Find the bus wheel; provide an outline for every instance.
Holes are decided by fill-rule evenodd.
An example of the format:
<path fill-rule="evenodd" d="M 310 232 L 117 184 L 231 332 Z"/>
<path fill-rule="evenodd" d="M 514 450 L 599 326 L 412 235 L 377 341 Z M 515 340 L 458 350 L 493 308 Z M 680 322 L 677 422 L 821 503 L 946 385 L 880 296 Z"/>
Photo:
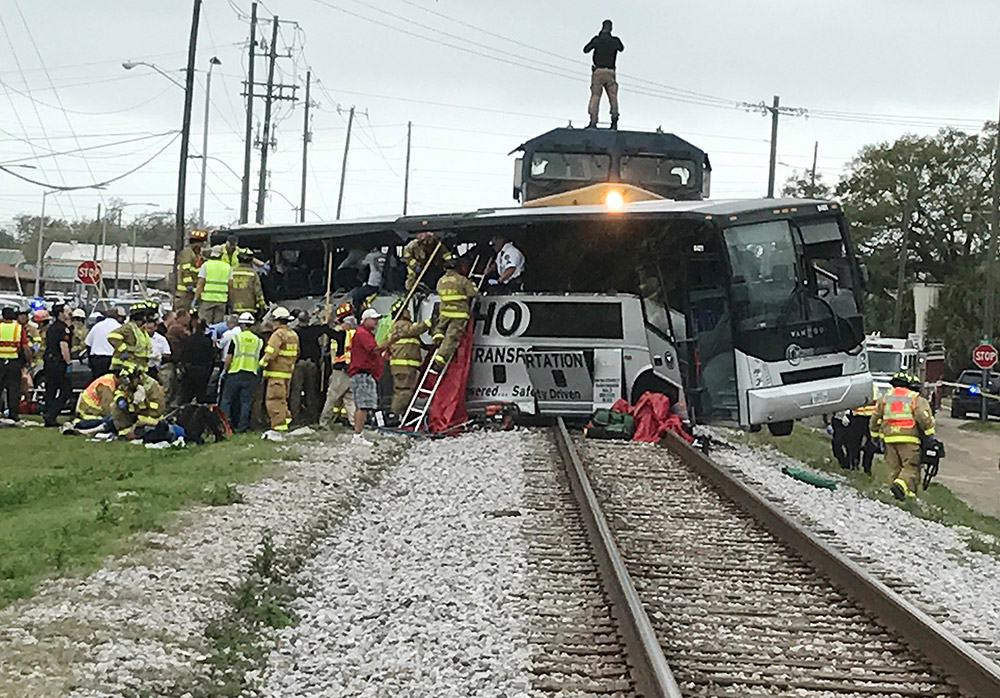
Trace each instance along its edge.
<path fill-rule="evenodd" d="M 773 436 L 787 436 L 792 433 L 794 422 L 791 420 L 769 423 L 768 428 L 770 432 Z"/>

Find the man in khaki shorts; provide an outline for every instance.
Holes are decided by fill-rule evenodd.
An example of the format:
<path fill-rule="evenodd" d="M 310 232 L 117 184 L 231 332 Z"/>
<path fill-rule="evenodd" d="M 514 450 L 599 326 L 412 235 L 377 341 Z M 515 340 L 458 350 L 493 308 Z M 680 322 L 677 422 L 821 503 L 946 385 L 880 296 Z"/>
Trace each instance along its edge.
<path fill-rule="evenodd" d="M 618 94 L 618 84 L 616 78 L 616 61 L 617 53 L 624 51 L 624 46 L 619 38 L 611 34 L 612 28 L 612 20 L 604 20 L 601 32 L 590 40 L 584 48 L 584 53 L 593 52 L 593 61 L 591 85 L 591 95 L 588 109 L 590 118 L 589 128 L 597 128 L 600 101 L 603 90 L 607 92 L 611 113 L 611 129 L 617 129 L 619 115 Z"/>

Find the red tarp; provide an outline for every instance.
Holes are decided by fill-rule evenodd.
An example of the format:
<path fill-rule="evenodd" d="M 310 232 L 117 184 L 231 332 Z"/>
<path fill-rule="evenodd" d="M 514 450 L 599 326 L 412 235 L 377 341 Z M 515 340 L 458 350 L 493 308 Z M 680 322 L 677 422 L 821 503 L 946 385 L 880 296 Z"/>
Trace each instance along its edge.
<path fill-rule="evenodd" d="M 468 322 L 457 349 L 440 382 L 431 404 L 427 419 L 427 428 L 432 433 L 438 433 L 465 423 L 468 419 L 465 404 L 466 387 L 471 360 L 472 343 L 474 323 Z"/>
<path fill-rule="evenodd" d="M 673 431 L 689 442 L 693 442 L 693 437 L 684 430 L 682 421 L 679 416 L 670 412 L 670 401 L 668 397 L 660 393 L 647 391 L 642 394 L 635 406 L 631 406 L 623 399 L 619 399 L 612 405 L 611 410 L 632 415 L 634 419 L 633 441 L 655 442 L 664 437 L 668 431 Z"/>

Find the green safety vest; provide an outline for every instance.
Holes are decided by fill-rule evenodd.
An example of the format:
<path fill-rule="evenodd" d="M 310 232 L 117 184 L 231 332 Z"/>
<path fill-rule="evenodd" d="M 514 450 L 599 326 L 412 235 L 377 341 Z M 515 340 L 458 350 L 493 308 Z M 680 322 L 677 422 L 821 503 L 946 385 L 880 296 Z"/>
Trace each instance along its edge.
<path fill-rule="evenodd" d="M 203 266 L 205 272 L 204 287 L 200 299 L 207 302 L 216 302 L 223 303 L 228 300 L 228 287 L 231 269 L 228 263 L 218 259 L 208 259 Z"/>
<path fill-rule="evenodd" d="M 240 329 L 242 330 L 233 336 L 232 341 L 234 349 L 233 357 L 228 370 L 229 374 L 245 371 L 255 374 L 259 373 L 259 360 L 264 341 L 252 331 Z"/>

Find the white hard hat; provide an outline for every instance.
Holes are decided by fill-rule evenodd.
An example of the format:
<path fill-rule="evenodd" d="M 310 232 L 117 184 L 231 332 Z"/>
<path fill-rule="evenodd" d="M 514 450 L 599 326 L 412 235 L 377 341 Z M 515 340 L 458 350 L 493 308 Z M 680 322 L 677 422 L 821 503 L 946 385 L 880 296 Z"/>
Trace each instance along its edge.
<path fill-rule="evenodd" d="M 86 319 L 87 316 L 85 311 L 81 308 L 77 308 L 73 310 L 72 315 L 73 318 L 82 319 Z"/>
<path fill-rule="evenodd" d="M 255 318 L 253 314 L 249 312 L 244 312 L 239 315 L 238 322 L 241 324 L 252 324 L 255 322 Z"/>
<path fill-rule="evenodd" d="M 274 319 L 286 319 L 290 318 L 290 314 L 286 307 L 279 306 L 274 309 L 271 314 Z"/>
<path fill-rule="evenodd" d="M 378 319 L 381 317 L 380 313 L 373 308 L 367 308 L 363 313 L 361 319 L 363 321 L 371 318 Z"/>

